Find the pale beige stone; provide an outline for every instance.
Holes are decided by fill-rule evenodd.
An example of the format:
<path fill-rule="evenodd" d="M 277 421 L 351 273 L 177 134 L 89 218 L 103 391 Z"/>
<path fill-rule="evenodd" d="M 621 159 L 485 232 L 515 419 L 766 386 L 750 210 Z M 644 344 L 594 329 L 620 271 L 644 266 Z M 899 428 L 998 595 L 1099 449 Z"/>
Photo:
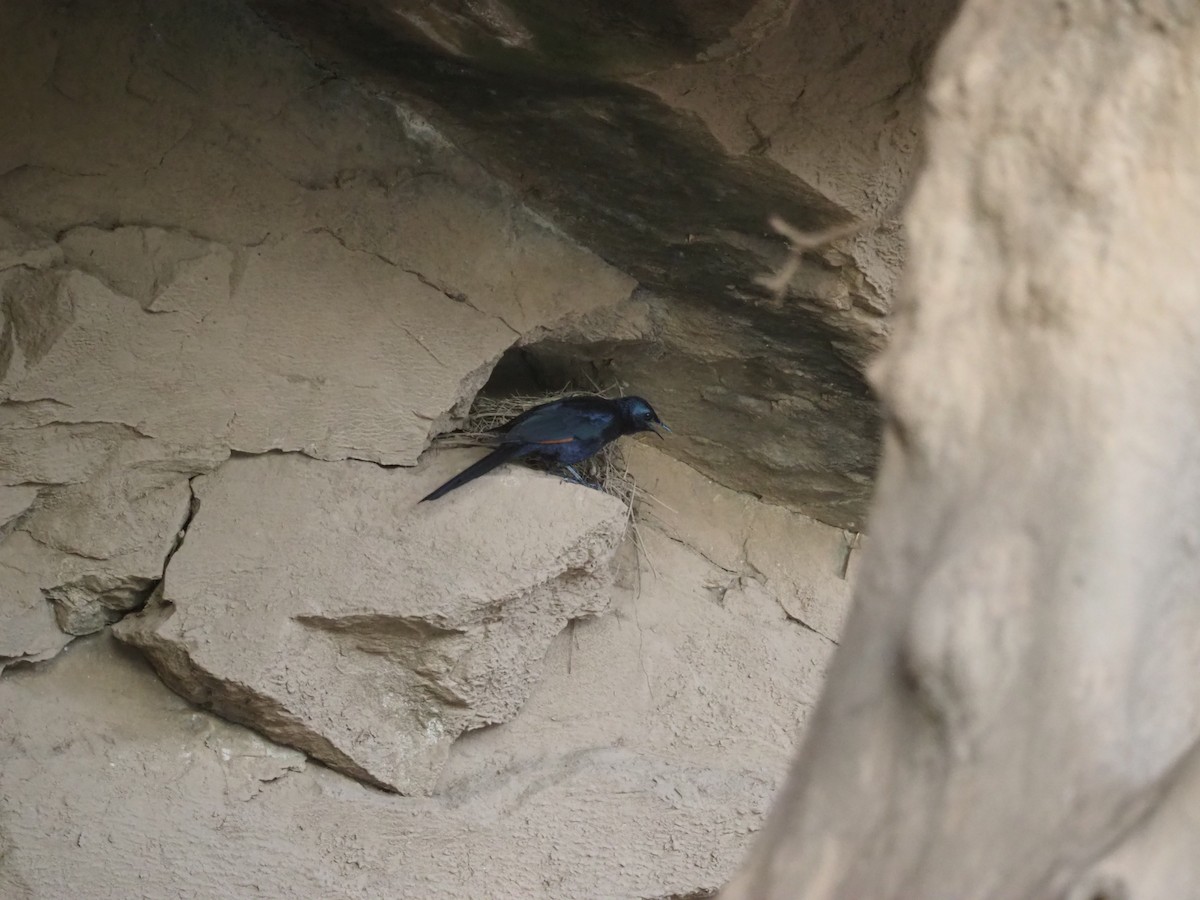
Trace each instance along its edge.
<path fill-rule="evenodd" d="M 430 470 L 386 469 L 363 463 L 338 466 L 284 454 L 234 460 L 193 483 L 199 507 L 181 549 L 171 558 L 160 594 L 145 612 L 118 625 L 117 635 L 145 651 L 164 679 L 183 695 L 365 781 L 405 793 L 426 793 L 434 787 L 452 742 L 466 730 L 511 719 L 527 697 L 550 639 L 571 619 L 599 612 L 608 605 L 609 561 L 625 532 L 626 512 L 615 498 L 516 467 L 481 480 L 435 503 L 417 505 L 420 498 L 471 455 L 449 452 Z"/>
<path fill-rule="evenodd" d="M 907 285 L 893 343 L 874 372 L 888 418 L 883 466 L 857 598 L 805 747 L 743 872 L 721 896 L 730 900 L 853 898 L 1175 898 L 1200 896 L 1195 837 L 1200 737 L 1200 461 L 1200 262 L 1195 239 L 1200 223 L 1200 17 L 1191 4 L 969 3 L 944 45 L 930 88 L 928 160 L 908 213 L 911 241 Z"/>

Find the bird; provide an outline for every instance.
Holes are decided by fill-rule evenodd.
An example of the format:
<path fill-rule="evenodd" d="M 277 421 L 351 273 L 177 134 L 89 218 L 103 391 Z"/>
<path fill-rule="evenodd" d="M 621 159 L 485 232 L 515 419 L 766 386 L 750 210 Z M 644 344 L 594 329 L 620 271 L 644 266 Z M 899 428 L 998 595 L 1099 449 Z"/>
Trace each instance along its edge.
<path fill-rule="evenodd" d="M 641 397 L 629 396 L 612 399 L 591 395 L 573 395 L 533 407 L 493 430 L 498 435 L 495 449 L 424 497 L 420 502 L 435 500 L 510 461 L 532 456 L 565 466 L 579 483 L 583 480 L 572 466 L 587 459 L 621 436 L 648 431 L 663 437 L 656 429 L 670 430 L 647 401 Z"/>

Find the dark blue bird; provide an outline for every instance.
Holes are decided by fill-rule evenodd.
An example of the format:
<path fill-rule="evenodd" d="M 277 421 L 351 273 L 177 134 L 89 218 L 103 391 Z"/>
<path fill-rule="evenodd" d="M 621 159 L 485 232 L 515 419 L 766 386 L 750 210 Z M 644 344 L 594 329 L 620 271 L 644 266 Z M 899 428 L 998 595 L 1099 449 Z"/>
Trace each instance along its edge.
<path fill-rule="evenodd" d="M 479 460 L 423 498 L 421 502 L 436 499 L 511 460 L 533 457 L 566 466 L 578 480 L 583 481 L 571 466 L 591 457 L 620 436 L 645 431 L 657 433 L 655 426 L 670 431 L 646 400 L 635 396 L 612 399 L 588 395 L 578 395 L 550 402 L 530 409 L 496 429 L 498 445 L 489 455 Z"/>

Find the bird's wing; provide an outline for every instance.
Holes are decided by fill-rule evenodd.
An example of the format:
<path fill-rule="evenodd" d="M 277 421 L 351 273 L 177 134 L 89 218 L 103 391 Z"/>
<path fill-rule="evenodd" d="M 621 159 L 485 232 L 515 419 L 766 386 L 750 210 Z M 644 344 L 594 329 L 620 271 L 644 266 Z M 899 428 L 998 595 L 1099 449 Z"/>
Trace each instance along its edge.
<path fill-rule="evenodd" d="M 508 425 L 501 439 L 503 443 L 565 444 L 580 438 L 599 436 L 605 428 L 613 423 L 614 415 L 610 402 L 600 398 L 584 396 L 568 398 L 540 406 L 523 414 Z"/>
<path fill-rule="evenodd" d="M 612 402 L 603 398 L 591 395 L 573 395 L 532 407 L 514 418 L 492 429 L 494 433 L 506 433 L 532 419 L 544 421 L 548 414 L 557 414 L 561 411 L 574 409 L 583 411 L 608 409 Z"/>

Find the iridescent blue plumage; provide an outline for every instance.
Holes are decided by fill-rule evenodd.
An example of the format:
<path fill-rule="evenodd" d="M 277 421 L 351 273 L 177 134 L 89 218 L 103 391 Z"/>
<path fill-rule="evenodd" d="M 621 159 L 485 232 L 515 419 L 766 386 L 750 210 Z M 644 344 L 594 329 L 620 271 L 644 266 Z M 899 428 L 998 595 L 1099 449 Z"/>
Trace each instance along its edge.
<path fill-rule="evenodd" d="M 585 460 L 622 435 L 655 430 L 656 426 L 669 431 L 648 402 L 639 397 L 624 397 L 613 400 L 590 395 L 575 395 L 535 407 L 516 417 L 496 430 L 498 448 L 425 497 L 422 501 L 436 499 L 510 460 L 533 456 L 569 467 Z"/>

